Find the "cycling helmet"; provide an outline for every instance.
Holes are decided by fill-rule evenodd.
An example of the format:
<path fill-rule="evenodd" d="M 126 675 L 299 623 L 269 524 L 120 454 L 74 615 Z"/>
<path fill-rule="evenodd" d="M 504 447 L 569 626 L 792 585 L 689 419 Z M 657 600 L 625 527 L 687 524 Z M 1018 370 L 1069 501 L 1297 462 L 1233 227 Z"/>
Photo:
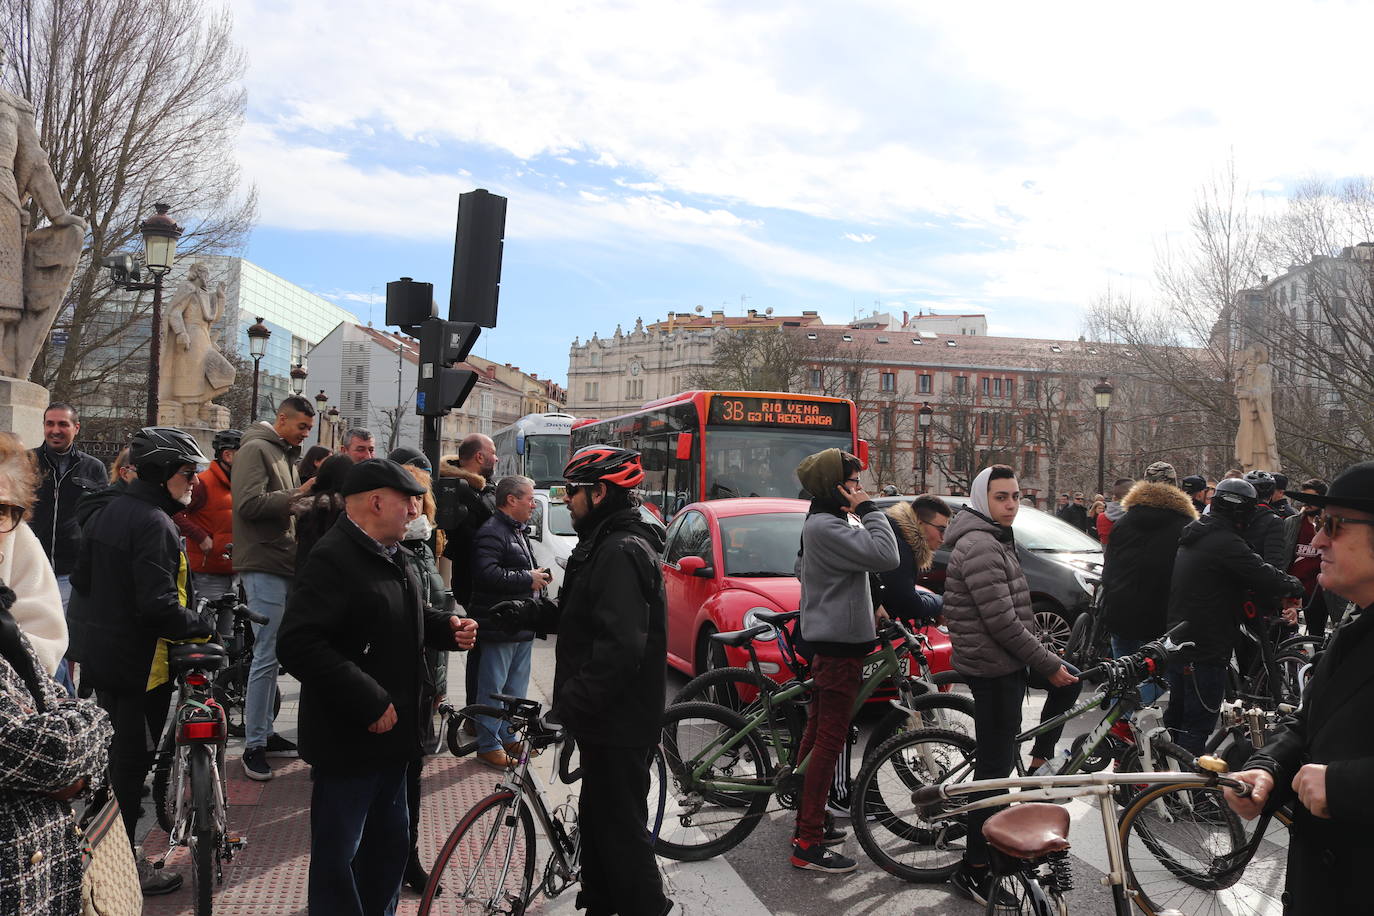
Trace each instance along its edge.
<path fill-rule="evenodd" d="M 214 454 L 217 458 L 220 452 L 227 449 L 236 450 L 241 446 L 242 434 L 239 430 L 227 429 L 216 432 L 213 439 L 212 448 Z"/>
<path fill-rule="evenodd" d="M 411 446 L 399 446 L 388 454 L 387 459 L 402 465 L 412 465 L 418 467 L 427 472 L 432 473 L 432 467 L 428 459 L 422 451 Z"/>
<path fill-rule="evenodd" d="M 1258 470 L 1251 470 L 1245 474 L 1243 479 L 1248 482 L 1254 487 L 1259 502 L 1266 502 L 1275 490 L 1276 484 L 1274 477 L 1268 471 Z"/>
<path fill-rule="evenodd" d="M 211 460 L 202 453 L 195 439 L 182 430 L 169 427 L 145 427 L 133 435 L 129 448 L 129 462 L 141 472 L 144 468 L 161 468 L 170 473 L 187 464 L 204 467 L 209 465 Z"/>
<path fill-rule="evenodd" d="M 1245 522 L 1254 511 L 1259 499 L 1255 487 L 1244 479 L 1228 478 L 1219 482 L 1214 491 L 1211 504 L 1211 510 L 1213 514 L 1227 517 L 1239 522 Z"/>
<path fill-rule="evenodd" d="M 570 483 L 593 483 L 602 482 L 628 489 L 636 486 L 644 480 L 644 473 L 639 452 L 612 446 L 598 444 L 581 448 L 570 459 L 564 469 L 563 476 Z"/>

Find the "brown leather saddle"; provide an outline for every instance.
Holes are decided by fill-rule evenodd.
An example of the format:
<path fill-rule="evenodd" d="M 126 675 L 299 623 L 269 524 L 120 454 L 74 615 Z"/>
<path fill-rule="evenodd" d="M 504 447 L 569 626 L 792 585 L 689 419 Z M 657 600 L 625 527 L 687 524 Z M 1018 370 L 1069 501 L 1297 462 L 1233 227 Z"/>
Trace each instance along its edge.
<path fill-rule="evenodd" d="M 1029 860 L 1068 850 L 1071 845 L 1068 839 L 1070 816 L 1066 808 L 1056 804 L 1028 802 L 1014 805 L 998 812 L 988 819 L 983 826 L 983 834 L 990 845 L 1004 854 L 1018 859 Z"/>

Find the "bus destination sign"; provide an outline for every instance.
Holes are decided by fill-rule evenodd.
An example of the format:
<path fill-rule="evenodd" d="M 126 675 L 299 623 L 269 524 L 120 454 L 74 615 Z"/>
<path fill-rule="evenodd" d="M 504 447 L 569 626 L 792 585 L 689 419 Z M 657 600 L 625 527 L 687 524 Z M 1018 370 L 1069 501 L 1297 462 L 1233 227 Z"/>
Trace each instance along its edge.
<path fill-rule="evenodd" d="M 803 427 L 843 431 L 850 431 L 850 415 L 848 402 L 839 401 L 816 401 L 805 399 L 753 397 L 745 396 L 718 396 L 711 399 L 707 424 L 731 426 L 770 426 Z"/>

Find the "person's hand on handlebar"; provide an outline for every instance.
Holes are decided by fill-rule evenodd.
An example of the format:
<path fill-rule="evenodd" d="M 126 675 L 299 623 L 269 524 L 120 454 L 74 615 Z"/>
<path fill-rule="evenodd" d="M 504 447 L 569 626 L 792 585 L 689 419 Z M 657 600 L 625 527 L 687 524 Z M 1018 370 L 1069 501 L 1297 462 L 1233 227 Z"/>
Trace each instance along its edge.
<path fill-rule="evenodd" d="M 1227 787 L 1223 789 L 1225 799 L 1234 812 L 1247 820 L 1253 819 L 1261 813 L 1271 793 L 1274 783 L 1272 775 L 1267 771 L 1260 769 L 1249 769 L 1229 774 L 1230 778 L 1250 785 L 1252 790 L 1249 796 L 1241 797 L 1231 788 Z"/>
<path fill-rule="evenodd" d="M 1079 677 L 1070 671 L 1067 666 L 1061 665 L 1057 671 L 1050 675 L 1048 679 L 1051 685 L 1058 687 L 1063 687 L 1068 686 L 1079 681 Z"/>

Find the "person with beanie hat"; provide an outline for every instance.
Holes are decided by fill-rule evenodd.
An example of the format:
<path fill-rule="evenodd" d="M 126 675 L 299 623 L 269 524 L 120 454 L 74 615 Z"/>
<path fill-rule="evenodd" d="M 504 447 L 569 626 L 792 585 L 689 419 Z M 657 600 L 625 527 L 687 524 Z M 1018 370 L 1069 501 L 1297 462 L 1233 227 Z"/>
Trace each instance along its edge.
<path fill-rule="evenodd" d="M 853 455 L 832 447 L 803 459 L 797 467 L 797 478 L 813 498 L 803 526 L 797 569 L 801 590 L 800 633 L 813 651 L 812 666 L 814 685 L 807 724 L 798 753 L 798 760 L 813 756 L 806 772 L 797 817 L 790 861 L 794 868 L 834 873 L 856 870 L 857 862 L 826 847 L 825 807 L 833 771 L 848 735 L 851 711 L 861 683 L 863 662 L 877 641 L 868 574 L 896 568 L 899 558 L 896 539 L 888 519 L 862 488 L 859 477 L 861 462 Z"/>

